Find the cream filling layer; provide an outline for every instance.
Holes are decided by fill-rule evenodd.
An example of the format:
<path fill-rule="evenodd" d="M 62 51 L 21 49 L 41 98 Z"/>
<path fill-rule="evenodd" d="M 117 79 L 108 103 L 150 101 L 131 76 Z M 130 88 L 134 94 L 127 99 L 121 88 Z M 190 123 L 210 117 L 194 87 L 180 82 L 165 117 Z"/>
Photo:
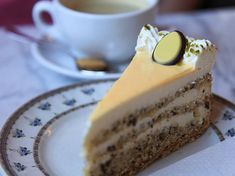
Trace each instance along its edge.
<path fill-rule="evenodd" d="M 160 109 L 151 117 L 147 117 L 142 120 L 138 121 L 135 128 L 131 127 L 127 128 L 119 133 L 118 132 L 115 136 L 114 134 L 111 139 L 93 148 L 92 153 L 92 155 L 95 154 L 102 152 L 103 152 L 108 149 L 106 148 L 116 143 L 120 137 L 125 135 L 125 134 L 129 133 L 134 129 L 140 129 L 142 124 L 146 124 L 147 122 L 151 121 L 153 117 L 156 117 L 168 110 L 172 109 L 177 106 L 186 105 L 193 101 L 194 101 L 198 100 L 202 98 L 206 95 L 210 95 L 211 94 L 210 89 L 208 86 L 206 86 L 204 87 L 205 91 L 204 93 L 198 89 L 193 89 L 185 93 L 180 97 L 177 98 L 172 102 L 166 106 Z M 175 118 L 170 119 L 170 120 L 167 124 L 165 123 L 161 123 L 156 126 L 160 129 L 159 130 L 166 127 L 166 125 L 173 125 L 174 122 L 175 124 L 175 119 L 179 120 L 178 121 L 178 125 L 181 126 L 182 126 L 185 124 L 184 120 L 187 122 L 188 119 L 183 119 L 177 118 L 173 117 Z"/>

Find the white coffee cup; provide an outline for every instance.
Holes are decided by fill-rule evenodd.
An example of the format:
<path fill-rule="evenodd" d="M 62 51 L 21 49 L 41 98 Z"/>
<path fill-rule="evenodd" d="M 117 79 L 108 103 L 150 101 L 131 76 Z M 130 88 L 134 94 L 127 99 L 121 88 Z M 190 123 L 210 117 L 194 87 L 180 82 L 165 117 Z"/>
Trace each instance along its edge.
<path fill-rule="evenodd" d="M 63 0 L 56 0 L 52 1 L 41 1 L 36 4 L 33 9 L 33 19 L 37 28 L 45 34 L 61 39 L 75 49 L 88 56 L 92 56 L 106 59 L 113 62 L 121 62 L 127 60 L 133 55 L 138 35 L 142 26 L 149 23 L 155 23 L 156 7 L 159 0 L 117 0 L 120 3 L 133 2 L 139 2 L 143 1 L 147 3 L 146 6 L 135 11 L 122 13 L 110 14 L 100 14 L 88 13 L 72 9 L 73 5 L 75 7 L 77 3 L 83 3 L 90 0 Z M 46 23 L 42 16 L 43 11 L 49 13 L 53 21 L 53 24 Z M 116 0 L 106 0 L 112 2 Z"/>

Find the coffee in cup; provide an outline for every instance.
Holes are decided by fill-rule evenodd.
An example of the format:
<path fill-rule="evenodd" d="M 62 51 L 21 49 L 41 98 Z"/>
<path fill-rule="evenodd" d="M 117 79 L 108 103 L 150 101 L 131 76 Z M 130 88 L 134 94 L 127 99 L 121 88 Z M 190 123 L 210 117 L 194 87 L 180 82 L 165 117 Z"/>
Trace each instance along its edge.
<path fill-rule="evenodd" d="M 76 50 L 87 56 L 103 58 L 111 62 L 121 62 L 127 60 L 134 54 L 134 50 L 136 43 L 136 39 L 141 28 L 145 24 L 150 23 L 154 23 L 156 12 L 156 8 L 158 0 L 80 0 L 56 0 L 52 1 L 40 1 L 34 6 L 33 13 L 33 17 L 35 24 L 39 30 L 46 34 L 59 39 L 68 44 Z M 49 13 L 53 20 L 53 24 L 46 23 L 42 16 L 43 11 Z"/>

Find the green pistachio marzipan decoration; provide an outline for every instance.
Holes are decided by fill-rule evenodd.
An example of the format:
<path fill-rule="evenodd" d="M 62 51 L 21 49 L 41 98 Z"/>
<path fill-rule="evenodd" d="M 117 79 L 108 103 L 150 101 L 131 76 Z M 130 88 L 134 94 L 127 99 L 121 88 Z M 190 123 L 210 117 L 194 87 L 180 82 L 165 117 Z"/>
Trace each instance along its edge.
<path fill-rule="evenodd" d="M 174 65 L 176 64 L 182 59 L 186 49 L 187 41 L 187 40 L 183 33 L 179 31 L 175 31 L 170 33 L 161 39 L 159 43 L 156 46 L 154 50 L 152 58 L 153 58 L 153 61 L 163 65 Z"/>

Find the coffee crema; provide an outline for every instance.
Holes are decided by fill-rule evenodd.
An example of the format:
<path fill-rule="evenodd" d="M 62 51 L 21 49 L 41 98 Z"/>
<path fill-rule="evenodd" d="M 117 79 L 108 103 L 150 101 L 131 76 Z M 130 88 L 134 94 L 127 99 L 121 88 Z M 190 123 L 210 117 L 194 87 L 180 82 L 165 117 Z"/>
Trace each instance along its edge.
<path fill-rule="evenodd" d="M 98 14 L 114 14 L 127 13 L 134 12 L 139 10 L 144 9 L 148 7 L 148 2 L 145 0 L 134 0 L 136 1 L 130 0 L 76 0 L 78 1 L 75 0 L 68 2 L 61 0 L 61 2 L 64 2 L 64 5 L 76 11 L 85 13 Z"/>

